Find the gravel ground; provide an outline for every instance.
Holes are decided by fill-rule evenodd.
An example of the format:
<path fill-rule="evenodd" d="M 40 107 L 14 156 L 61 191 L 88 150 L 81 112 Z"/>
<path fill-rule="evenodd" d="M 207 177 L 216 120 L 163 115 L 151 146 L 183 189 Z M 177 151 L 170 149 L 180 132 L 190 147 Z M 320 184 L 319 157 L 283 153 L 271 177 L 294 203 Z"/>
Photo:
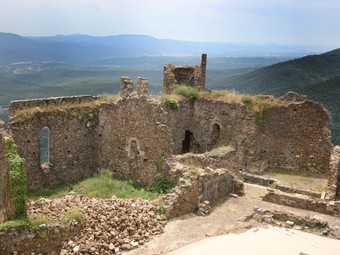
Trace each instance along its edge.
<path fill-rule="evenodd" d="M 236 198 L 230 197 L 224 202 L 214 208 L 210 215 L 203 217 L 196 216 L 195 214 L 189 214 L 169 221 L 164 230 L 164 233 L 155 237 L 149 242 L 138 248 L 124 253 L 127 255 L 155 255 L 166 254 L 186 245 L 199 241 L 207 237 L 229 233 L 236 233 L 243 232 L 251 228 L 256 227 L 262 224 L 253 220 L 249 221 L 239 221 L 243 218 L 252 214 L 255 207 L 259 207 L 271 210 L 285 211 L 300 216 L 316 216 L 321 219 L 326 221 L 340 233 L 340 218 L 338 218 L 314 212 L 297 209 L 274 204 L 262 201 L 261 198 L 266 192 L 266 188 L 255 185 L 245 184 L 245 196 Z"/>

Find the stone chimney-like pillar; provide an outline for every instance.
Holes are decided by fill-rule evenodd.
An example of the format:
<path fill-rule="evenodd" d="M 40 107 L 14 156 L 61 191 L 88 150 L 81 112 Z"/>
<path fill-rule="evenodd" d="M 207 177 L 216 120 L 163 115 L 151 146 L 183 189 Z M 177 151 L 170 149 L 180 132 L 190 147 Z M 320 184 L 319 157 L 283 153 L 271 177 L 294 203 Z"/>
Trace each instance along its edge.
<path fill-rule="evenodd" d="M 133 83 L 129 77 L 125 76 L 121 77 L 121 84 L 120 91 L 120 95 L 122 98 L 126 98 L 130 96 L 133 92 Z"/>
<path fill-rule="evenodd" d="M 205 54 L 202 54 L 201 63 L 201 67 L 200 65 L 201 71 L 201 89 L 205 89 L 206 72 L 207 58 L 207 54 L 203 53 Z"/>
<path fill-rule="evenodd" d="M 146 79 L 142 77 L 138 77 L 137 80 L 137 95 L 149 95 L 149 81 Z"/>

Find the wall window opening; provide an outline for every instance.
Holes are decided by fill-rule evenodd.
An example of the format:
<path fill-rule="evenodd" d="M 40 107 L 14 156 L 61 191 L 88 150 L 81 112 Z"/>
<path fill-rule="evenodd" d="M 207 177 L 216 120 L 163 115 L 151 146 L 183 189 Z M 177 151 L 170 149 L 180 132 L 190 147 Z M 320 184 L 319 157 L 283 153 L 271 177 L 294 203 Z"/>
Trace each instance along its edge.
<path fill-rule="evenodd" d="M 50 131 L 48 127 L 44 127 L 40 130 L 39 134 L 39 138 L 40 154 L 40 164 L 45 164 L 50 163 Z"/>

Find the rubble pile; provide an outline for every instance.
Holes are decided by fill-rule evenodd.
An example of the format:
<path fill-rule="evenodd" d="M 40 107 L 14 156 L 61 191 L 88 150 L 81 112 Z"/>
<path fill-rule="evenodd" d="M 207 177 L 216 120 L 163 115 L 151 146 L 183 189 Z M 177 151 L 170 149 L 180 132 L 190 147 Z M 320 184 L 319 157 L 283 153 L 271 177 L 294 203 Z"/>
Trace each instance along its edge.
<path fill-rule="evenodd" d="M 198 204 L 198 208 L 197 215 L 200 216 L 205 216 L 210 214 L 211 206 L 210 208 L 210 203 L 209 201 L 205 201 L 203 202 Z"/>
<path fill-rule="evenodd" d="M 33 202 L 29 205 L 30 211 L 29 213 L 32 217 L 40 215 L 45 215 L 53 222 L 68 222 L 72 225 L 82 224 L 83 226 L 77 235 L 64 242 L 63 242 L 60 255 L 79 254 L 120 254 L 125 250 L 130 250 L 143 244 L 153 236 L 163 232 L 163 228 L 167 221 L 165 215 L 158 215 L 156 206 L 151 202 L 140 199 L 121 200 L 114 197 L 107 199 L 90 198 L 79 196 L 65 196 L 64 198 L 55 200 L 43 199 Z M 79 217 L 71 218 L 73 214 Z"/>

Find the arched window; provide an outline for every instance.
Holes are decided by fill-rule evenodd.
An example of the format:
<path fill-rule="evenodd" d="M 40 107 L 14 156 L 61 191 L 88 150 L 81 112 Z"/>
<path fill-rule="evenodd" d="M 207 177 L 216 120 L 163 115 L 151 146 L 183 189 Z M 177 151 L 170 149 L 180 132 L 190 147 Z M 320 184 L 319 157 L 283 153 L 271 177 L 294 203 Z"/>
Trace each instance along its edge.
<path fill-rule="evenodd" d="M 43 164 L 50 163 L 50 131 L 48 127 L 44 127 L 40 130 L 39 134 L 39 138 L 40 156 L 40 164 Z"/>
<path fill-rule="evenodd" d="M 213 145 L 218 143 L 218 141 L 220 137 L 220 125 L 216 123 L 214 125 L 213 123 L 212 129 L 212 133 L 211 142 Z"/>

